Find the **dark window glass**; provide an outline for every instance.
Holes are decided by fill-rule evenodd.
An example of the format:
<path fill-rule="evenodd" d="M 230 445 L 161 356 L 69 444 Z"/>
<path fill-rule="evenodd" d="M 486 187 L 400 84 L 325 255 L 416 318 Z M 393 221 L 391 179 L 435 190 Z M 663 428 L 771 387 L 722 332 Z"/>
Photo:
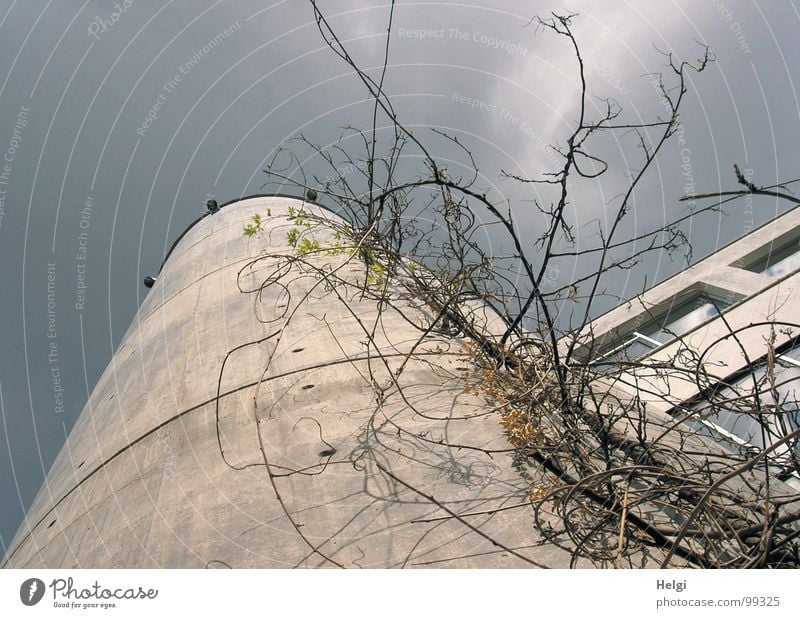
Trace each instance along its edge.
<path fill-rule="evenodd" d="M 780 277 L 800 269 L 800 239 L 797 239 L 779 248 L 772 249 L 768 255 L 754 262 L 745 268 L 748 270 L 769 276 Z"/>

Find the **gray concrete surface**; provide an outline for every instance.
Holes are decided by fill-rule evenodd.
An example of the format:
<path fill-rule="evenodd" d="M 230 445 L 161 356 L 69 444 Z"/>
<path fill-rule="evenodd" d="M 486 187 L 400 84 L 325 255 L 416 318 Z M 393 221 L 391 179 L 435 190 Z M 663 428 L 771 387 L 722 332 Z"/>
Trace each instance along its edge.
<path fill-rule="evenodd" d="M 344 289 L 328 289 L 320 279 L 299 270 L 253 294 L 276 270 L 278 258 L 255 260 L 263 250 L 292 254 L 286 243 L 287 207 L 301 203 L 283 198 L 257 198 L 230 205 L 196 225 L 176 247 L 99 382 L 14 539 L 5 567 L 504 567 L 567 566 L 567 552 L 552 546 L 538 546 L 527 497 L 533 478 L 519 474 L 496 412 L 479 396 L 465 393 L 463 375 L 469 364 L 459 340 L 432 333 L 419 342 L 420 332 L 394 308 L 378 312 L 376 302 Z M 324 268 L 338 268 L 356 281 L 364 266 L 341 255 L 310 258 Z M 245 239 L 241 229 L 253 212 L 265 216 L 264 233 Z M 422 325 L 430 318 L 421 307 L 399 307 Z M 378 324 L 373 344 L 367 345 L 365 331 Z"/>

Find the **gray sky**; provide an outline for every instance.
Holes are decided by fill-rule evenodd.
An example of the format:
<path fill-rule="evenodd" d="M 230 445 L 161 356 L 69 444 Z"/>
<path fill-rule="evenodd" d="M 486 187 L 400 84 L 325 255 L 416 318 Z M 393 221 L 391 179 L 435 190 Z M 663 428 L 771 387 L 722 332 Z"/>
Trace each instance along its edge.
<path fill-rule="evenodd" d="M 146 293 L 141 277 L 156 273 L 168 245 L 200 211 L 209 193 L 224 201 L 263 190 L 263 168 L 277 146 L 301 132 L 321 145 L 335 141 L 342 125 L 369 126 L 371 109 L 350 70 L 323 45 L 306 1 L 119 0 L 117 9 L 109 1 L 0 0 L 0 215 L 3 330 L 0 338 L 0 538 L 5 549 L 50 465 Z M 512 199 L 521 230 L 533 237 L 538 220 L 525 200 L 534 196 L 500 179 L 500 168 L 530 176 L 553 168 L 546 144 L 562 142 L 575 123 L 576 62 L 564 40 L 527 25 L 532 16 L 567 9 L 580 13 L 574 27 L 586 61 L 590 92 L 618 100 L 630 120 L 653 118 L 660 104 L 647 74 L 662 69 L 663 59 L 655 47 L 687 60 L 698 57 L 698 40 L 709 44 L 717 60 L 704 74 L 692 77 L 683 115 L 685 144 L 667 147 L 637 201 L 632 221 L 639 230 L 683 213 L 678 200 L 690 180 L 702 191 L 733 187 L 732 164 L 753 170 L 755 183 L 768 184 L 800 177 L 800 109 L 796 88 L 800 74 L 800 15 L 795 2 L 758 3 L 744 0 L 533 2 L 398 2 L 387 85 L 404 120 L 445 157 L 451 153 L 428 130 L 433 127 L 447 130 L 473 149 L 482 173 L 481 183 Z M 380 65 L 388 6 L 350 0 L 325 2 L 333 25 L 365 68 Z M 784 203 L 757 201 L 752 214 L 735 205 L 721 215 L 703 217 L 687 228 L 697 256 L 703 256 L 784 210 Z M 598 181 L 574 189 L 576 224 L 604 218 L 625 179 L 622 168 Z M 663 257 L 616 283 L 612 294 L 627 298 L 641 288 L 644 274 L 651 283 L 674 273 L 682 264 Z M 597 145 L 611 160 L 636 162 L 629 135 Z"/>

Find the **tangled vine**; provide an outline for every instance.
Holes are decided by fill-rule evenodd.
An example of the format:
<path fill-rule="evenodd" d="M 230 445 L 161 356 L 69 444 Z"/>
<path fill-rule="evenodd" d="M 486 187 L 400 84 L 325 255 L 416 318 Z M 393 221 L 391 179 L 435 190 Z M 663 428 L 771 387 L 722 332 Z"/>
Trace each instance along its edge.
<path fill-rule="evenodd" d="M 538 546 L 558 547 L 569 555 L 569 565 L 602 567 L 687 566 L 706 568 L 792 567 L 800 565 L 800 497 L 777 480 L 799 474 L 797 403 L 780 397 L 773 346 L 760 376 L 737 390 L 710 377 L 701 351 L 684 349 L 682 362 L 656 364 L 634 359 L 613 359 L 602 372 L 589 360 L 599 345 L 591 330 L 592 309 L 606 276 L 635 266 L 645 253 L 674 250 L 689 243 L 679 225 L 687 218 L 720 206 L 719 202 L 640 235 L 624 235 L 634 193 L 677 128 L 689 72 L 702 72 L 713 58 L 706 48 L 694 64 L 665 53 L 666 71 L 655 80 L 663 112 L 648 122 L 628 123 L 614 100 L 604 100 L 600 116 L 589 104 L 583 58 L 568 14 L 535 19 L 534 25 L 572 48 L 580 87 L 577 118 L 563 145 L 554 147 L 561 166 L 534 178 L 505 174 L 510 181 L 555 192 L 549 204 L 532 199 L 546 223 L 533 241 L 520 231 L 515 216 L 518 209 L 480 186 L 478 168 L 470 150 L 457 138 L 434 128 L 431 135 L 462 154 L 464 172 L 455 175 L 434 158 L 426 141 L 402 122 L 383 86 L 388 71 L 394 2 L 390 11 L 382 72 L 362 71 L 318 5 L 311 1 L 319 32 L 331 50 L 352 68 L 371 99 L 373 123 L 369 130 L 347 129 L 346 140 L 358 139 L 361 153 L 338 144 L 325 148 L 299 136 L 297 142 L 331 170 L 329 175 L 309 177 L 294 150 L 280 149 L 266 171 L 274 182 L 309 191 L 340 217 L 328 218 L 315 207 L 289 211 L 284 227 L 286 250 L 270 251 L 269 246 L 240 271 L 240 289 L 255 296 L 255 309 L 265 288 L 285 290 L 284 311 L 260 318 L 276 327 L 268 338 L 276 342 L 304 298 L 289 299 L 292 279 L 302 274 L 315 281 L 303 294 L 328 294 L 350 308 L 369 348 L 378 349 L 382 313 L 395 312 L 418 331 L 418 339 L 394 359 L 376 353 L 368 370 L 378 411 L 391 392 L 405 400 L 402 375 L 411 361 L 435 353 L 455 355 L 466 367 L 459 377 L 464 394 L 481 397 L 505 432 L 518 474 L 529 480 L 526 496 L 509 495 L 506 503 L 463 514 L 396 475 L 375 456 L 371 461 L 376 473 L 434 503 L 451 520 L 483 535 L 473 517 L 509 509 L 529 509 Z M 604 175 L 611 165 L 591 152 L 597 135 L 621 132 L 635 138 L 641 158 L 596 245 L 578 249 L 570 219 L 572 184 Z M 614 383 L 639 366 L 655 377 L 677 372 L 698 385 L 702 405 L 677 402 L 670 414 L 653 411 L 647 399 L 671 400 L 670 394 L 649 392 L 645 379 L 637 384 L 641 397 L 622 396 Z M 704 418 L 731 408 L 755 420 L 769 436 L 758 449 L 718 439 L 701 431 Z M 294 474 L 321 474 L 329 465 L 367 466 L 367 446 L 345 455 L 327 447 L 323 463 L 308 469 L 284 469 L 271 463 L 262 443 L 263 464 L 280 499 L 279 477 Z M 548 271 L 561 259 L 592 259 L 593 270 L 553 289 L 544 285 Z M 785 186 L 760 187 L 743 178 L 737 167 L 740 191 L 696 196 L 732 199 L 753 193 L 792 198 Z M 399 436 L 410 431 L 390 416 L 371 419 L 372 439 L 387 425 Z M 574 302 L 577 318 L 565 329 L 557 316 L 563 302 Z M 258 237 L 266 215 L 257 215 L 244 229 L 245 236 Z M 319 544 L 304 536 L 310 551 L 341 567 Z M 451 447 L 493 454 L 500 452 L 477 444 L 449 443 Z M 357 305 L 365 299 L 379 308 L 376 316 L 361 315 Z M 537 561 L 494 538 L 491 542 L 537 566 Z M 404 158 L 422 162 L 424 172 L 405 173 Z M 443 438 L 413 435 L 418 444 L 442 444 Z M 406 403 L 413 413 L 425 418 L 426 409 L 409 398 Z M 480 471 L 451 463 L 466 480 Z M 794 336 L 796 324 L 772 325 Z M 252 281 L 267 263 L 270 275 Z"/>

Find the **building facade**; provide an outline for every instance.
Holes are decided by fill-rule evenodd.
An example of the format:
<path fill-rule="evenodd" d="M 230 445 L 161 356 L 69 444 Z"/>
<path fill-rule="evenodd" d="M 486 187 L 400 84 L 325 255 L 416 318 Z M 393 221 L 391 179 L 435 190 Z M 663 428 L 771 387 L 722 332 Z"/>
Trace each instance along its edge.
<path fill-rule="evenodd" d="M 3 566 L 16 568 L 195 567 L 478 567 L 659 566 L 676 551 L 659 526 L 678 517 L 665 507 L 633 509 L 599 498 L 589 484 L 567 480 L 569 472 L 535 445 L 536 392 L 527 397 L 528 412 L 497 394 L 491 370 L 476 387 L 474 356 L 462 335 L 442 326 L 442 315 L 423 300 L 391 292 L 396 283 L 336 242 L 340 218 L 315 204 L 289 197 L 261 196 L 212 207 L 173 246 L 146 299 L 91 396 L 10 547 Z M 796 415 L 771 416 L 754 425 L 721 408 L 703 409 L 711 389 L 735 388 L 741 376 L 783 372 L 772 392 L 788 406 L 797 372 L 792 324 L 798 304 L 800 212 L 791 212 L 593 322 L 581 338 L 583 359 L 600 389 L 622 399 L 644 401 L 648 415 L 692 428 L 692 449 L 724 456 L 725 448 L 771 448 L 791 460 L 798 442 L 783 439 L 797 427 Z M 502 328 L 502 320 L 474 299 L 465 304 L 470 321 L 486 334 Z M 774 472 L 782 495 L 792 495 L 791 466 Z M 578 495 L 577 507 L 559 516 L 564 488 Z M 676 565 L 705 564 L 702 559 L 678 552 Z M 570 518 L 590 512 L 591 516 L 571 527 Z M 376 286 L 391 293 L 373 295 Z"/>
<path fill-rule="evenodd" d="M 591 323 L 583 358 L 607 377 L 620 392 L 645 399 L 650 409 L 682 419 L 720 442 L 757 451 L 773 445 L 786 462 L 778 477 L 800 491 L 797 462 L 799 438 L 790 436 L 800 428 L 800 346 L 800 209 L 794 209 L 726 246 L 636 298 L 621 305 Z"/>
<path fill-rule="evenodd" d="M 461 342 L 430 327 L 431 315 L 422 304 L 382 307 L 361 289 L 364 263 L 341 251 L 313 249 L 334 245 L 330 232 L 310 225 L 305 217 L 320 217 L 336 225 L 342 221 L 316 205 L 285 197 L 259 197 L 226 204 L 199 220 L 177 242 L 52 467 L 6 557 L 5 567 L 420 567 L 519 567 L 566 563 L 556 548 L 539 548 L 529 512 L 502 508 L 525 498 L 529 481 L 518 474 L 503 429 L 480 396 L 465 393 L 463 376 L 466 368 Z"/>

